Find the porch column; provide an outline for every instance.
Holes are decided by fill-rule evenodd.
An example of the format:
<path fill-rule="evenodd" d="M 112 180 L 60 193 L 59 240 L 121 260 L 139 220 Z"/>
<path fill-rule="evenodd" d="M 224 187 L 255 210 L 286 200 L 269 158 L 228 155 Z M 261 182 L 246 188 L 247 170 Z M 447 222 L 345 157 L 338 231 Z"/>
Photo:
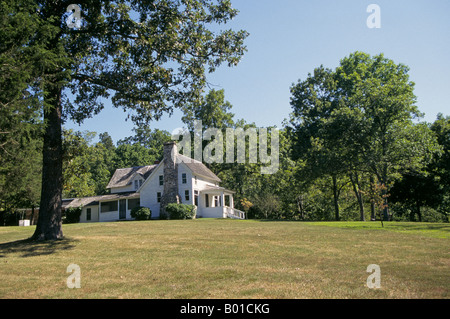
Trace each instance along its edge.
<path fill-rule="evenodd" d="M 223 207 L 225 206 L 225 200 L 224 193 L 223 190 L 220 196 L 220 206 Z"/>
<path fill-rule="evenodd" d="M 227 217 L 227 213 L 225 209 L 225 203 L 224 192 L 222 191 L 220 195 L 220 202 L 219 204 L 221 208 L 222 212 L 222 217 L 225 218 Z"/>

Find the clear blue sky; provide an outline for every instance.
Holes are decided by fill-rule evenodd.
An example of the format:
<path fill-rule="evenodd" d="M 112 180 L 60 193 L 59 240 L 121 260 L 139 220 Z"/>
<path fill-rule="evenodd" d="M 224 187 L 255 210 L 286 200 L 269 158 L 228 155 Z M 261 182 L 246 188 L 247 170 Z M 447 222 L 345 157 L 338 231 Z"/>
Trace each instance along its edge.
<path fill-rule="evenodd" d="M 246 42 L 248 51 L 239 65 L 233 68 L 223 67 L 208 77 L 215 89 L 224 89 L 226 98 L 232 104 L 236 119 L 242 118 L 260 127 L 276 125 L 280 127 L 291 111 L 290 100 L 290 87 L 320 65 L 334 69 L 342 58 L 357 50 L 374 55 L 384 53 L 386 57 L 409 66 L 411 80 L 416 83 L 415 92 L 419 109 L 425 114 L 424 121 L 433 122 L 439 112 L 450 116 L 450 0 L 397 0 L 393 1 L 377 0 L 232 0 L 233 5 L 241 13 L 224 28 L 244 29 L 251 33 Z M 80 126 L 67 122 L 65 128 L 109 133 L 115 142 L 132 134 L 133 122 L 125 122 L 126 114 L 123 110 L 106 107 L 101 113 Z M 172 117 L 165 116 L 161 121 L 150 123 L 151 127 L 170 131 L 183 126 L 180 112 L 175 111 Z M 381 29 L 369 29 L 365 23 L 369 15 L 365 9 L 372 3 L 381 7 Z"/>

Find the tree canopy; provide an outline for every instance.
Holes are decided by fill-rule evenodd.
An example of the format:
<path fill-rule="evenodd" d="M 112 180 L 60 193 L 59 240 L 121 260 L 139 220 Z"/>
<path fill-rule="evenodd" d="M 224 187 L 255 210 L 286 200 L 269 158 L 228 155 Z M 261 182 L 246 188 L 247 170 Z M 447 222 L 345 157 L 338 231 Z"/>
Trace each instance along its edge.
<path fill-rule="evenodd" d="M 222 65 L 235 66 L 246 51 L 244 43 L 248 32 L 225 29 L 225 24 L 239 14 L 228 0 L 200 0 L 82 1 L 75 5 L 68 1 L 7 0 L 0 3 L 0 174 L 0 212 L 5 213 L 19 208 L 40 206 L 39 220 L 33 239 L 40 240 L 61 238 L 61 198 L 107 194 L 106 186 L 116 168 L 149 165 L 161 160 L 163 144 L 171 139 L 170 132 L 151 128 L 150 123 L 178 108 L 184 113 L 182 120 L 193 135 L 194 121 L 202 121 L 203 129 L 257 129 L 255 124 L 236 118 L 222 88 L 205 92 L 208 74 Z M 280 130 L 279 170 L 272 174 L 261 174 L 262 163 L 246 160 L 223 163 L 206 163 L 222 180 L 222 186 L 235 190 L 235 205 L 253 218 L 317 220 L 364 220 L 370 207 L 370 218 L 375 220 L 377 208 L 384 209 L 383 219 L 447 220 L 450 203 L 449 118 L 441 114 L 433 123 L 422 123 L 408 67 L 379 54 L 374 56 L 357 51 L 343 58 L 334 70 L 320 65 L 304 78 L 291 86 L 292 114 Z M 98 133 L 64 130 L 64 123 L 69 120 L 79 123 L 102 112 L 107 102 L 124 110 L 125 117 L 135 123 L 133 135 L 114 142 L 107 132 Z M 224 159 L 232 150 L 225 147 Z M 210 145 L 203 140 L 202 150 Z M 221 136 L 209 136 L 211 142 Z M 245 139 L 246 150 L 250 139 Z"/>
<path fill-rule="evenodd" d="M 365 173 L 375 176 L 386 192 L 393 182 L 406 172 L 420 170 L 429 162 L 433 153 L 438 150 L 436 141 L 428 126 L 414 124 L 413 120 L 421 116 L 415 104 L 416 97 L 413 92 L 414 84 L 409 80 L 408 67 L 402 64 L 396 64 L 382 54 L 373 56 L 360 52 L 356 52 L 341 60 L 335 71 L 319 67 L 303 81 L 293 86 L 291 90 L 293 95 L 291 102 L 293 109 L 290 124 L 290 130 L 295 141 L 294 154 L 295 158 L 302 158 L 307 161 L 310 171 L 320 176 L 326 174 L 332 176 L 336 217 L 339 220 L 338 193 L 338 176 L 348 174 L 354 187 L 356 196 L 360 200 L 360 174 Z M 388 213 L 386 208 L 384 218 L 388 219 Z"/>
<path fill-rule="evenodd" d="M 198 100 L 206 83 L 206 75 L 225 63 L 232 67 L 238 63 L 245 51 L 244 40 L 247 36 L 247 31 L 220 30 L 213 32 L 213 26 L 225 24 L 239 13 L 228 0 L 208 1 L 201 0 L 161 1 L 146 0 L 122 1 L 98 1 L 86 0 L 74 5 L 69 1 L 41 1 L 21 0 L 1 2 L 2 28 L 6 40 L 1 47 L 1 59 L 6 61 L 5 70 L 19 78 L 14 84 L 2 79 L 10 87 L 18 87 L 9 91 L 3 104 L 10 105 L 14 101 L 13 109 L 19 108 L 22 91 L 26 89 L 39 103 L 44 119 L 42 184 L 39 220 L 33 239 L 54 239 L 62 237 L 61 220 L 61 197 L 63 185 L 62 173 L 63 169 L 62 124 L 64 120 L 71 119 L 79 123 L 99 113 L 104 107 L 104 100 L 108 98 L 114 107 L 123 108 L 137 125 L 147 124 L 165 113 L 172 113 L 174 108 L 179 108 L 187 102 Z M 19 71 L 15 70 L 12 61 L 21 66 Z M 8 43 L 15 44 L 7 48 Z"/>

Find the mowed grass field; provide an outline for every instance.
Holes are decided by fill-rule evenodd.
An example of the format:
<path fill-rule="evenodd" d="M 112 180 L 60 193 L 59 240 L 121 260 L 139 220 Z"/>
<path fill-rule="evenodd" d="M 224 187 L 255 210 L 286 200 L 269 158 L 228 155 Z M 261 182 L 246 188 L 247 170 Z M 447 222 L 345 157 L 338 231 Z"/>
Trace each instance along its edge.
<path fill-rule="evenodd" d="M 450 284 L 450 224 L 404 223 L 385 223 L 383 230 L 379 222 L 304 222 L 200 219 L 181 221 L 155 221 L 75 224 L 63 225 L 64 240 L 52 242 L 32 243 L 23 240 L 33 235 L 34 227 L 0 227 L 0 298 L 150 298 L 154 299 L 185 298 L 265 298 L 269 299 L 322 298 L 449 298 Z M 369 289 L 366 284 L 369 274 L 366 267 L 371 264 L 379 265 L 381 272 L 381 289 Z M 68 289 L 67 284 L 69 264 L 77 264 L 80 268 L 81 288 Z"/>

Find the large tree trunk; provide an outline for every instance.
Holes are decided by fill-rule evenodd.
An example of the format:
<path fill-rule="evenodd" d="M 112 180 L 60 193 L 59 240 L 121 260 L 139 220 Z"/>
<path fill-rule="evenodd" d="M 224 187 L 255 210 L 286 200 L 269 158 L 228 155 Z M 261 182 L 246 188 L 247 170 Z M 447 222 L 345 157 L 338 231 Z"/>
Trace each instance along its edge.
<path fill-rule="evenodd" d="M 36 240 L 53 240 L 63 238 L 61 215 L 62 209 L 62 190 L 63 186 L 62 177 L 62 129 L 61 116 L 62 112 L 61 97 L 61 88 L 51 86 L 46 93 L 45 99 L 44 116 L 45 131 L 43 149 L 43 160 L 42 183 L 41 197 L 38 220 L 36 229 L 31 239 Z"/>
<path fill-rule="evenodd" d="M 385 186 L 382 190 L 382 195 L 384 199 L 383 218 L 385 221 L 389 221 L 390 219 L 388 201 L 388 191 L 387 186 L 388 188 L 387 181 L 387 165 L 388 164 L 384 163 L 382 171 L 382 179 L 381 184 Z M 384 141 L 383 144 L 383 159 L 385 155 L 385 153 L 384 148 L 385 150 Z"/>
<path fill-rule="evenodd" d="M 390 220 L 389 209 L 388 203 L 388 199 L 387 197 L 388 193 L 387 189 L 383 189 L 382 191 L 382 195 L 384 198 L 383 218 L 384 221 L 388 221 Z"/>
<path fill-rule="evenodd" d="M 371 221 L 375 221 L 376 219 L 376 209 L 373 194 L 372 194 L 370 199 L 371 205 Z M 371 190 L 374 186 L 375 182 L 373 177 L 371 174 L 370 179 L 370 184 Z"/>
<path fill-rule="evenodd" d="M 365 221 L 365 216 L 364 205 L 361 191 L 360 190 L 360 185 L 357 171 L 354 175 L 352 174 L 349 175 L 351 183 L 352 183 L 353 190 L 355 194 L 359 206 L 360 216 L 360 221 Z"/>
<path fill-rule="evenodd" d="M 305 219 L 304 205 L 303 201 L 303 197 L 304 196 L 301 195 L 297 196 L 297 201 L 298 211 L 300 215 L 300 219 L 303 220 Z"/>
<path fill-rule="evenodd" d="M 418 221 L 421 222 L 422 222 L 421 204 L 419 200 L 416 200 L 416 212 L 418 216 Z"/>
<path fill-rule="evenodd" d="M 337 178 L 334 174 L 332 177 L 333 185 L 333 195 L 335 214 L 335 220 L 338 221 L 340 220 L 339 207 L 339 202 L 338 200 L 339 196 L 339 192 L 337 182 Z"/>

